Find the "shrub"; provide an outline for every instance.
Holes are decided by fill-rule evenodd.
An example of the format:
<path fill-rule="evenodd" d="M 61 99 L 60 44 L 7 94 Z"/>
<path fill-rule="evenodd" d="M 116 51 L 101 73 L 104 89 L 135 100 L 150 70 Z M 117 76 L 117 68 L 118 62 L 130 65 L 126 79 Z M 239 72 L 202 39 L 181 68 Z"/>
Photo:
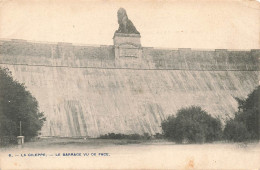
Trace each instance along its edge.
<path fill-rule="evenodd" d="M 229 120 L 226 124 L 224 131 L 225 138 L 228 140 L 236 142 L 240 142 L 250 139 L 250 134 L 249 134 L 247 129 L 244 123 L 232 120 Z"/>
<path fill-rule="evenodd" d="M 138 140 L 147 140 L 151 139 L 151 137 L 148 133 L 144 133 L 143 135 L 138 134 L 134 133 L 136 134 L 132 134 L 126 135 L 128 134 L 123 134 L 107 133 L 109 134 L 102 135 L 101 134 L 99 138 L 102 139 L 123 139 Z"/>
<path fill-rule="evenodd" d="M 163 139 L 164 137 L 164 135 L 160 133 L 155 133 L 157 134 L 153 135 L 153 138 L 158 139 Z"/>
<path fill-rule="evenodd" d="M 176 117 L 174 116 L 169 116 L 166 120 L 162 122 L 162 128 L 164 136 L 169 139 L 179 143 L 186 141 L 189 143 L 197 143 L 210 142 L 221 139 L 220 138 L 222 133 L 220 120 L 211 116 L 205 111 L 200 108 L 201 107 L 195 106 L 190 106 L 192 107 L 185 108 L 178 110 Z"/>

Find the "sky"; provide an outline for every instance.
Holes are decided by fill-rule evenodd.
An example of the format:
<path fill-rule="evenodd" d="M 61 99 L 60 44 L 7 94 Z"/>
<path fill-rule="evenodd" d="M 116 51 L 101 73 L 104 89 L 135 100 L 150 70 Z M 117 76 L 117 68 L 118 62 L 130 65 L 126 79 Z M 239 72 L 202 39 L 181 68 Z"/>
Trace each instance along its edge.
<path fill-rule="evenodd" d="M 260 3 L 256 1 L 236 0 L 238 1 L 224 0 L 176 0 L 168 1 L 150 0 L 142 1 L 104 0 L 92 1 L 70 0 L 25 0 L 21 1 L 15 0 L 2 0 L 0 3 L 0 39 L 22 39 L 34 41 L 53 42 L 67 42 L 77 44 L 113 45 L 112 37 L 116 29 L 118 29 L 117 16 L 117 10 L 121 7 L 125 8 L 129 18 L 141 34 L 141 42 L 144 47 L 172 48 L 220 49 L 260 49 Z"/>

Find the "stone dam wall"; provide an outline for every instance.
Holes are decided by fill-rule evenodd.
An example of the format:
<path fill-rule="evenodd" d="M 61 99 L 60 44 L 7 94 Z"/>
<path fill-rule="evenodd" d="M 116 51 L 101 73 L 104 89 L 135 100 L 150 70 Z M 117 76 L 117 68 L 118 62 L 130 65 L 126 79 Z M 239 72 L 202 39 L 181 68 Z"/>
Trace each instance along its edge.
<path fill-rule="evenodd" d="M 0 40 L 0 67 L 6 67 L 10 69 L 15 79 L 25 84 L 39 102 L 40 110 L 45 113 L 47 120 L 42 130 L 42 136 L 57 136 L 70 137 L 87 136 L 94 137 L 111 132 L 128 134 L 135 133 L 148 133 L 153 134 L 161 132 L 160 124 L 168 115 L 176 113 L 179 108 L 197 104 L 214 116 L 221 117 L 224 121 L 227 117 L 232 117 L 237 109 L 237 104 L 234 97 L 245 97 L 259 85 L 260 66 L 259 62 L 260 50 L 237 51 L 225 50 L 160 49 L 142 47 L 142 59 L 137 63 L 130 57 L 125 64 L 116 65 L 113 46 L 95 46 L 75 45 L 67 43 L 40 43 L 21 40 Z"/>

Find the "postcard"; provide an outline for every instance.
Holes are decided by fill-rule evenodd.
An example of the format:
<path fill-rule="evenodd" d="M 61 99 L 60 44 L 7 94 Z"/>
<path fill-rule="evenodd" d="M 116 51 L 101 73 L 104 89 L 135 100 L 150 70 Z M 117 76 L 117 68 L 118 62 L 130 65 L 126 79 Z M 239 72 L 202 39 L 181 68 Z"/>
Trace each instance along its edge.
<path fill-rule="evenodd" d="M 260 163 L 260 125 L 260 7 L 260 2 L 251 0 L 228 0 L 224 1 L 214 0 L 177 0 L 161 1 L 157 0 L 129 1 L 113 0 L 109 1 L 95 0 L 0 0 L 0 169 L 154 169 L 260 169 Z"/>

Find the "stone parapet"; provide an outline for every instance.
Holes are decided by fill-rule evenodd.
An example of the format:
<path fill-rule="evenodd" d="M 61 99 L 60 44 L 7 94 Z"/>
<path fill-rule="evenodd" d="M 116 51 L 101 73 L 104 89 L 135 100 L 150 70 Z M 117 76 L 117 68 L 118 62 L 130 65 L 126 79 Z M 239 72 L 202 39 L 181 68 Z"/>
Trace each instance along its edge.
<path fill-rule="evenodd" d="M 117 46 L 107 45 L 96 46 L 86 45 L 78 45 L 66 43 L 33 42 L 22 40 L 0 40 L 0 63 L 12 64 L 39 65 L 65 67 L 90 67 L 113 68 L 123 68 L 146 69 L 164 69 L 187 70 L 256 70 L 260 70 L 260 49 L 244 50 L 216 49 L 218 50 L 188 49 L 164 49 L 148 47 L 135 46 L 132 44 L 122 44 Z"/>

